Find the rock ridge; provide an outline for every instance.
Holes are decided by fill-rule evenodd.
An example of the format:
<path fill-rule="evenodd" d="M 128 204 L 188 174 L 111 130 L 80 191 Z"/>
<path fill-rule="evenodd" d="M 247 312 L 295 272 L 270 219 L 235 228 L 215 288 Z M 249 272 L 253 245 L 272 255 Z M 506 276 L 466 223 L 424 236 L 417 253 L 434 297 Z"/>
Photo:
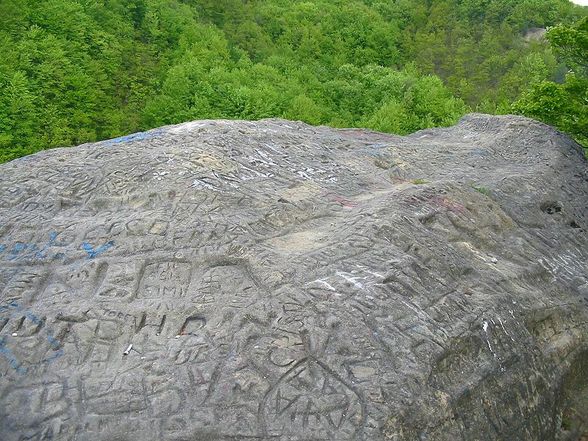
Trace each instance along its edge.
<path fill-rule="evenodd" d="M 543 124 L 521 117 L 471 114 L 450 128 L 423 130 L 405 137 L 357 129 L 337 129 L 275 119 L 256 121 L 196 121 L 73 148 L 45 151 L 0 166 L 0 439 L 7 440 L 417 440 L 573 440 L 588 431 L 588 168 L 580 147 L 568 137 Z"/>

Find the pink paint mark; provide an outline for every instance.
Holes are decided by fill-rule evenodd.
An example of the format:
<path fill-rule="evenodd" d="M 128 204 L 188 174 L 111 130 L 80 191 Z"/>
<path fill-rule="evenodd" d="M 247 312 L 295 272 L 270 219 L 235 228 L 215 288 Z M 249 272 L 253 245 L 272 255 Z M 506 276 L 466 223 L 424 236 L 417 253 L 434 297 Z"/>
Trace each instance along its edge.
<path fill-rule="evenodd" d="M 355 208 L 359 204 L 346 198 L 340 195 L 332 193 L 328 193 L 324 195 L 329 201 L 338 203 L 339 204 L 343 207 L 349 209 Z"/>

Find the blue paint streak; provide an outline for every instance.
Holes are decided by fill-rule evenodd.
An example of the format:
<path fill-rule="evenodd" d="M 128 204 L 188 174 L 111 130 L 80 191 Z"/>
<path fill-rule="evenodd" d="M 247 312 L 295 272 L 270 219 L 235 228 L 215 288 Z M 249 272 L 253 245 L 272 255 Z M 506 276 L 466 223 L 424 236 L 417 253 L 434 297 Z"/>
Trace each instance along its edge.
<path fill-rule="evenodd" d="M 12 253 L 18 253 L 23 250 L 27 248 L 28 245 L 23 243 L 19 243 L 16 243 L 13 248 Z"/>
<path fill-rule="evenodd" d="M 366 151 L 368 155 L 376 157 L 380 156 L 380 154 L 384 151 L 385 154 L 385 151 L 393 144 L 389 143 L 379 143 L 377 144 L 373 144 L 366 146 L 364 151 Z"/>
<path fill-rule="evenodd" d="M 9 260 L 14 260 L 23 257 L 21 253 L 27 252 L 27 255 L 34 253 L 33 256 L 38 259 L 45 259 L 47 256 L 47 252 L 49 248 L 55 245 L 56 238 L 58 237 L 58 233 L 54 231 L 49 233 L 49 241 L 40 248 L 39 244 L 33 243 L 29 243 L 17 242 L 12 248 L 8 257 Z M 3 244 L 0 244 L 0 252 L 6 251 L 7 246 Z"/>
<path fill-rule="evenodd" d="M 37 325 L 41 323 L 41 319 L 30 311 L 26 311 L 25 314 L 25 316 L 35 324 Z"/>
<path fill-rule="evenodd" d="M 63 355 L 63 350 L 59 349 L 54 354 L 47 358 L 42 361 L 45 363 L 49 363 L 53 361 Z"/>
<path fill-rule="evenodd" d="M 35 252 L 35 257 L 39 259 L 45 259 L 47 256 L 47 251 L 50 247 L 54 245 L 56 239 L 58 234 L 57 232 L 50 232 L 49 235 L 49 242 L 41 249 L 36 253 Z M 33 245 L 33 249 L 37 249 L 37 245 Z"/>
<path fill-rule="evenodd" d="M 54 231 L 51 231 L 48 238 L 48 242 L 42 245 L 34 243 L 29 243 L 17 242 L 11 248 L 7 257 L 8 260 L 14 260 L 24 258 L 33 258 L 41 260 L 49 258 L 53 260 L 65 259 L 66 255 L 62 252 L 56 253 L 52 256 L 49 252 L 51 248 L 60 245 L 56 243 L 59 233 Z M 93 246 L 86 242 L 82 243 L 82 247 L 88 254 L 88 258 L 93 259 L 114 246 L 114 241 L 111 241 L 95 249 Z M 0 253 L 8 249 L 7 245 L 4 244 L 0 244 Z"/>
<path fill-rule="evenodd" d="M 0 312 L 8 310 L 12 308 L 17 310 L 21 310 L 22 308 L 19 304 L 13 301 L 6 305 L 0 306 Z"/>
<path fill-rule="evenodd" d="M 55 338 L 51 329 L 45 328 L 46 335 L 45 338 L 55 353 L 52 354 L 40 362 L 44 363 L 50 363 L 64 354 L 63 350 L 59 341 Z M 27 373 L 27 368 L 23 368 L 21 364 L 8 347 L 6 347 L 5 336 L 0 339 L 0 354 L 6 358 L 13 369 L 22 374 Z M 16 302 L 13 301 L 7 305 L 0 306 L 0 312 L 11 310 L 15 310 L 11 315 L 17 312 L 24 312 L 25 316 L 32 322 L 37 325 L 41 324 L 42 319 Z"/>
<path fill-rule="evenodd" d="M 93 248 L 89 243 L 85 242 L 82 245 L 83 249 L 87 252 L 88 256 L 88 259 L 93 259 L 96 257 L 109 249 L 114 246 L 114 241 L 110 241 L 96 249 Z"/>
<path fill-rule="evenodd" d="M 20 362 L 16 358 L 10 349 L 6 347 L 5 340 L 5 337 L 0 338 L 0 352 L 7 360 L 12 368 L 17 372 L 24 375 L 27 371 L 27 369 L 22 367 Z"/>
<path fill-rule="evenodd" d="M 141 132 L 128 135 L 120 137 L 105 141 L 103 142 L 107 145 L 112 145 L 126 143 L 130 142 L 147 140 L 155 138 L 160 136 L 164 132 L 161 130 L 153 130 L 148 132 Z"/>
<path fill-rule="evenodd" d="M 18 258 L 18 254 L 22 251 L 24 251 L 28 246 L 28 244 L 17 242 L 13 247 L 11 251 L 10 252 L 9 260 L 14 260 Z"/>
<path fill-rule="evenodd" d="M 478 148 L 474 148 L 476 149 L 472 149 L 469 154 L 472 156 L 487 156 L 491 154 L 487 151 L 488 150 Z"/>
<path fill-rule="evenodd" d="M 43 360 L 43 362 L 49 363 L 63 355 L 63 350 L 61 349 L 61 345 L 59 341 L 53 336 L 50 330 L 47 330 L 47 340 L 51 346 L 55 353 Z"/>
<path fill-rule="evenodd" d="M 43 360 L 43 362 L 48 363 L 49 363 L 63 355 L 63 350 L 61 349 L 61 345 L 59 341 L 53 336 L 51 331 L 47 329 L 47 340 L 51 346 L 55 353 Z"/>
<path fill-rule="evenodd" d="M 47 331 L 47 339 L 50 344 L 54 350 L 58 350 L 60 347 L 60 342 L 49 332 L 51 331 Z"/>

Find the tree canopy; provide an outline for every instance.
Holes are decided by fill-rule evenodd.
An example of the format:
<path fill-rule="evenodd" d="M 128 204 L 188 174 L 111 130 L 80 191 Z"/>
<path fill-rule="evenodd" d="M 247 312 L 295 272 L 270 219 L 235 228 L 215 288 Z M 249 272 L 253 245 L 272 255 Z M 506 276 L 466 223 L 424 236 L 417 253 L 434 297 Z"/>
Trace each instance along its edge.
<path fill-rule="evenodd" d="M 254 118 L 279 117 L 335 126 L 358 126 L 402 134 L 431 126 L 450 125 L 469 110 L 504 112 L 515 110 L 550 122 L 586 141 L 579 132 L 586 126 L 585 83 L 585 9 L 564 0 L 294 0 L 46 0 L 3 0 L 0 4 L 0 162 L 51 147 L 72 145 L 113 137 L 166 124 L 201 118 Z M 552 26 L 547 40 L 535 37 L 537 29 Z M 567 119 L 555 118 L 562 105 L 570 106 Z"/>
<path fill-rule="evenodd" d="M 557 57 L 569 68 L 565 75 L 564 81 L 559 83 L 545 80 L 534 83 L 512 107 L 515 111 L 551 124 L 572 135 L 586 149 L 585 153 L 588 157 L 588 16 L 572 26 L 559 25 L 550 29 L 547 33 L 547 37 L 551 44 Z"/>

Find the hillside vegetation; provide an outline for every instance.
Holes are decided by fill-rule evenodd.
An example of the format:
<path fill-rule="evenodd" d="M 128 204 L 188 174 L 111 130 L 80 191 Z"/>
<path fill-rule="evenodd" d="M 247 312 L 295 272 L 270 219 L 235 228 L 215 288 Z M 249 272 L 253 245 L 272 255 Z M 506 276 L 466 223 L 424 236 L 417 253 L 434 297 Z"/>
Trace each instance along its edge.
<path fill-rule="evenodd" d="M 259 119 L 273 116 L 338 127 L 355 126 L 402 134 L 427 127 L 454 124 L 459 117 L 472 110 L 494 113 L 521 112 L 557 125 L 585 142 L 586 102 L 586 9 L 564 0 L 332 0 L 301 1 L 281 0 L 66 0 L 3 0 L 0 4 L 0 162 L 51 147 L 79 144 L 193 119 L 216 118 Z M 561 24 L 548 40 L 534 37 L 536 29 Z M 570 47 L 584 48 L 576 55 Z"/>

